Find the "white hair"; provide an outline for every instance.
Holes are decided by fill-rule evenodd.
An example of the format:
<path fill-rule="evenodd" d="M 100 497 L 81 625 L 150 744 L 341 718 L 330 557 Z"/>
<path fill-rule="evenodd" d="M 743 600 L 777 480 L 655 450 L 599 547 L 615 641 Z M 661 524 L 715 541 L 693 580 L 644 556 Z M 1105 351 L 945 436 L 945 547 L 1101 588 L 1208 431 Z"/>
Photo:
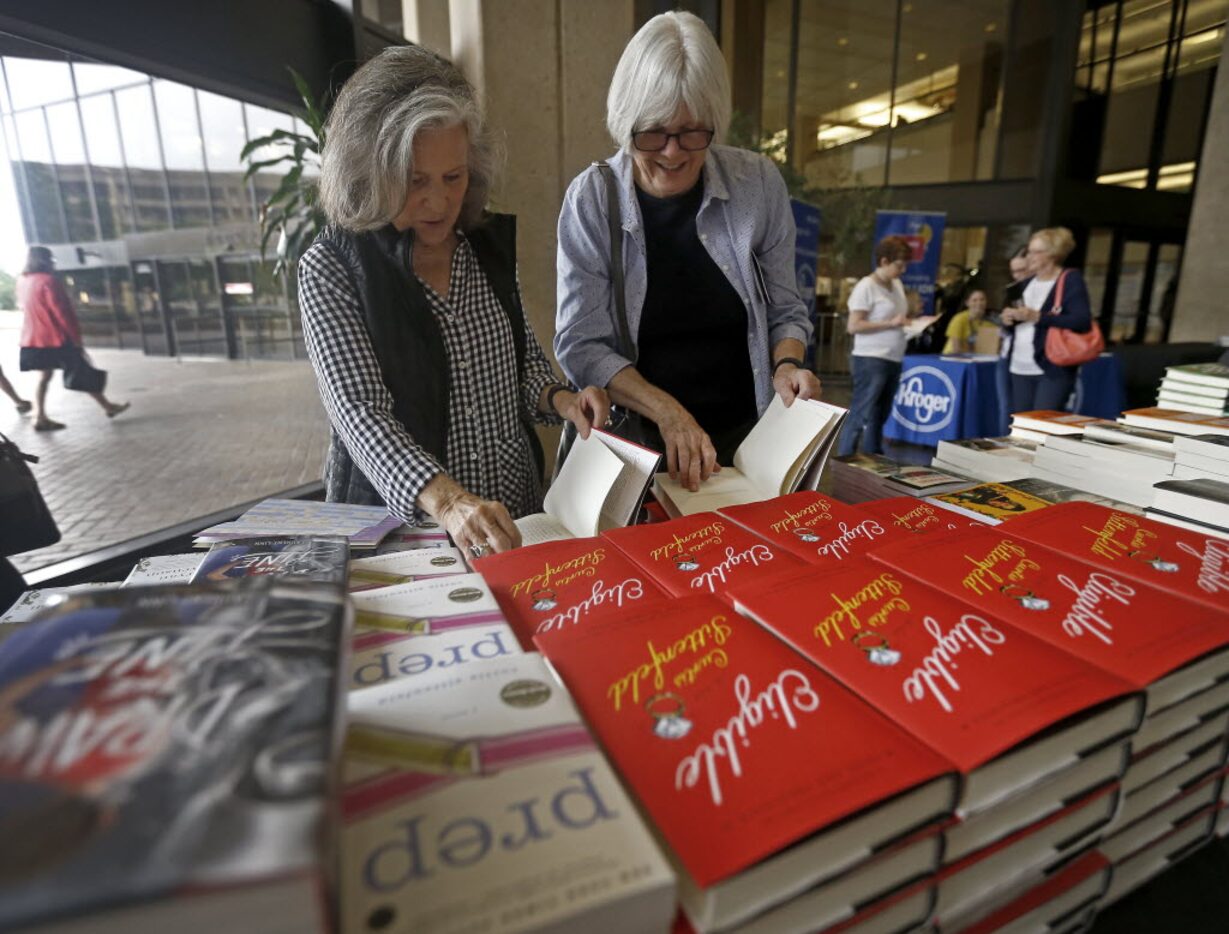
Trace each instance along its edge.
<path fill-rule="evenodd" d="M 360 68 L 343 87 L 327 120 L 320 178 L 319 203 L 331 223 L 355 232 L 380 228 L 399 214 L 405 204 L 412 167 L 414 138 L 423 129 L 465 125 L 469 140 L 469 181 L 457 226 L 468 231 L 480 221 L 492 183 L 498 156 L 493 140 L 488 135 L 474 91 L 455 66 L 436 54 L 417 46 L 388 47 Z"/>
<path fill-rule="evenodd" d="M 631 39 L 618 62 L 607 98 L 607 127 L 615 144 L 630 150 L 632 133 L 668 125 L 682 107 L 686 107 L 693 119 L 714 128 L 716 140 L 722 140 L 729 124 L 731 111 L 731 92 L 725 61 L 712 34 L 700 19 L 691 13 L 676 11 L 653 16 Z"/>

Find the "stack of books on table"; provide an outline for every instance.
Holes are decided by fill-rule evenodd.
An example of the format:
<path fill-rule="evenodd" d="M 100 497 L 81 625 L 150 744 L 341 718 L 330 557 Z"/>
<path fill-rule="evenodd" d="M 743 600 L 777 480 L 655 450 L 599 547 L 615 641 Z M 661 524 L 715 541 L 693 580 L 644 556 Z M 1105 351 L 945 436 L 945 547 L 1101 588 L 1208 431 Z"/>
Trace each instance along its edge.
<path fill-rule="evenodd" d="M 1155 485 L 1155 494 L 1145 514 L 1159 521 L 1197 531 L 1203 534 L 1229 540 L 1229 480 L 1217 480 L 1204 477 L 1199 479 L 1171 480 L 1160 482 Z"/>
<path fill-rule="evenodd" d="M 1050 436 L 1080 436 L 1088 425 L 1101 421 L 1094 417 L 1052 410 L 1032 410 L 1012 414 L 1011 419 L 1009 437 L 1042 443 Z"/>
<path fill-rule="evenodd" d="M 952 441 L 939 441 L 931 467 L 959 473 L 986 482 L 1005 482 L 1030 477 L 1030 468 L 1039 445 L 1035 442 L 1017 438 L 1004 437 L 971 439 Z"/>
<path fill-rule="evenodd" d="M 832 493 L 843 502 L 852 504 L 900 495 L 923 496 L 938 492 L 948 492 L 972 485 L 975 481 L 954 472 L 937 468 L 903 464 L 883 455 L 859 454 L 831 458 Z"/>
<path fill-rule="evenodd" d="M 1031 475 L 1036 478 L 1084 490 L 1140 507 L 1152 505 L 1154 484 L 1173 477 L 1174 456 L 1172 451 L 1166 452 L 1132 443 L 1115 443 L 1084 438 L 1052 436 L 1038 448 L 1032 464 Z"/>
<path fill-rule="evenodd" d="M 1173 477 L 1179 480 L 1199 479 L 1203 478 L 1229 482 L 1229 435 L 1183 435 L 1175 436 L 1172 445 L 1175 463 Z"/>
<path fill-rule="evenodd" d="M 218 542 L 273 535 L 335 535 L 347 538 L 351 549 L 359 551 L 373 551 L 387 542 L 395 550 L 405 547 L 448 547 L 447 534 L 432 522 L 420 527 L 408 527 L 381 507 L 375 507 L 301 500 L 269 499 L 255 505 L 237 519 L 207 528 L 198 533 L 194 542 L 197 547 L 208 546 Z"/>
<path fill-rule="evenodd" d="M 1145 429 L 1179 435 L 1195 435 L 1212 434 L 1229 436 L 1229 417 L 1220 417 L 1179 411 L 1171 408 L 1151 407 L 1124 411 L 1117 421 L 1125 426 Z"/>
<path fill-rule="evenodd" d="M 1157 401 L 1159 407 L 1185 412 L 1214 416 L 1229 415 L 1229 367 L 1218 363 L 1203 363 L 1167 367 L 1165 375 L 1160 385 Z"/>

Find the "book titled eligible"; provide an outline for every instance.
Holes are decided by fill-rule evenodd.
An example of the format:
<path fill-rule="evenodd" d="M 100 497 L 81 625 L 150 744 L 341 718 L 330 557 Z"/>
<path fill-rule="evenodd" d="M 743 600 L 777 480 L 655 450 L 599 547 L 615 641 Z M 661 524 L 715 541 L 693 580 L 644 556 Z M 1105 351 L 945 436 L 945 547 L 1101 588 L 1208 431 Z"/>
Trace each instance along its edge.
<path fill-rule="evenodd" d="M 871 553 L 874 559 L 963 601 L 980 612 L 1006 621 L 1147 691 L 1147 716 L 1214 686 L 1229 673 L 1229 632 L 1223 612 L 1199 603 L 1183 600 L 1117 572 L 1081 561 L 1069 554 L 1046 548 L 1013 534 L 1011 522 L 999 527 L 961 531 L 928 541 L 924 556 L 910 543 L 887 545 Z"/>
<path fill-rule="evenodd" d="M 680 900 L 693 926 L 702 932 L 739 924 L 861 863 L 885 847 L 951 814 L 958 786 L 950 763 L 751 621 L 743 619 L 711 595 L 698 595 L 669 602 L 669 613 L 650 612 L 565 633 L 540 634 L 535 641 L 563 679 L 617 769 L 667 843 L 680 876 Z"/>
<path fill-rule="evenodd" d="M 859 503 L 857 509 L 878 519 L 891 528 L 921 534 L 952 531 L 961 528 L 980 528 L 987 524 L 978 517 L 965 516 L 954 511 L 939 507 L 930 502 L 910 496 L 899 496 Z"/>

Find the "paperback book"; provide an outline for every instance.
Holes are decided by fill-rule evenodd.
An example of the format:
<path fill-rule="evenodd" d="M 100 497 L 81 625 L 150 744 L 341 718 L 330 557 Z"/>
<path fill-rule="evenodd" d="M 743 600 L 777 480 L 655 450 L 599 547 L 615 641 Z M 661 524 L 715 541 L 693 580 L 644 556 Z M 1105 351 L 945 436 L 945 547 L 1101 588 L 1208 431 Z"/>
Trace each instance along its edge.
<path fill-rule="evenodd" d="M 1006 520 L 1049 507 L 1052 503 L 1048 500 L 1033 495 L 1009 484 L 986 483 L 955 492 L 930 496 L 926 500 L 940 507 L 988 524 L 998 524 Z"/>
<path fill-rule="evenodd" d="M 125 587 L 175 583 L 189 583 L 203 559 L 199 552 L 192 553 L 145 557 L 139 560 L 122 584 Z"/>
<path fill-rule="evenodd" d="M 1118 421 L 1128 426 L 1167 432 L 1179 435 L 1201 435 L 1206 434 L 1229 435 L 1229 417 L 1217 417 L 1200 414 L 1182 412 L 1168 408 L 1150 407 L 1124 411 Z"/>
<path fill-rule="evenodd" d="M 4 928 L 71 919 L 89 911 L 92 923 L 116 932 L 208 929 L 208 924 L 243 930 L 255 909 L 277 912 L 285 929 L 330 931 L 332 763 L 341 743 L 339 658 L 343 654 L 346 610 L 343 593 L 331 586 L 266 578 L 209 585 L 134 588 L 76 595 L 44 614 L 37 625 L 17 627 L 0 644 L 0 689 L 10 713 L 0 724 L 4 778 L 0 783 L 0 818 L 7 846 L 19 840 L 22 860 L 0 879 L 0 926 Z"/>
<path fill-rule="evenodd" d="M 857 504 L 860 510 L 878 518 L 886 525 L 915 534 L 947 532 L 962 528 L 982 528 L 987 524 L 979 517 L 966 516 L 947 509 L 941 508 L 926 500 L 909 497 L 894 497 Z"/>
<path fill-rule="evenodd" d="M 350 560 L 348 588 L 351 592 L 356 592 L 415 581 L 464 573 L 469 571 L 459 549 L 449 548 L 417 549 L 395 552 Z"/>
<path fill-rule="evenodd" d="M 198 546 L 210 545 L 216 542 L 267 536 L 343 536 L 354 549 L 374 548 L 391 532 L 403 524 L 383 508 L 302 500 L 275 499 L 264 500 L 244 513 L 239 519 L 210 527 L 199 532 L 194 543 Z"/>
<path fill-rule="evenodd" d="M 192 579 L 193 583 L 266 576 L 301 579 L 344 586 L 347 581 L 349 550 L 347 538 L 334 536 L 268 536 L 214 544 L 201 561 Z"/>
<path fill-rule="evenodd" d="M 475 661 L 484 661 L 520 654 L 521 650 L 514 632 L 505 622 L 475 624 L 435 633 L 409 635 L 385 630 L 370 630 L 355 633 L 352 639 L 348 665 L 348 686 L 350 691 L 357 691 L 394 681 L 442 671 L 451 671 Z"/>
<path fill-rule="evenodd" d="M 618 618 L 668 597 L 666 593 L 643 568 L 631 560 L 605 538 L 571 539 L 524 547 L 478 559 L 473 564 L 491 590 L 522 645 L 530 647 L 535 634 L 560 630 L 567 631 L 608 618 Z"/>
<path fill-rule="evenodd" d="M 953 471 L 986 482 L 1003 482 L 1020 479 L 1030 475 L 1030 465 L 1039 446 L 1034 442 L 1017 438 L 1001 437 L 939 442 L 932 463 L 934 467 Z"/>
<path fill-rule="evenodd" d="M 479 574 L 470 573 L 401 584 L 352 594 L 351 598 L 355 611 L 355 624 L 359 631 L 376 630 L 403 634 L 424 635 L 489 624 L 506 622 L 493 595 Z"/>

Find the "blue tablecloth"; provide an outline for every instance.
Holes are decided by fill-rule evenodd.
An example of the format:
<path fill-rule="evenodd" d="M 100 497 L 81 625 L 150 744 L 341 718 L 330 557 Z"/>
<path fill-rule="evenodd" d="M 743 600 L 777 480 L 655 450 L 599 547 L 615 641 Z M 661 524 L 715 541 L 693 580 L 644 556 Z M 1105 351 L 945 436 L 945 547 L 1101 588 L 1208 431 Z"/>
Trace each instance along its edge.
<path fill-rule="evenodd" d="M 885 438 L 934 447 L 942 440 L 1006 435 L 1009 423 L 1006 362 L 984 356 L 908 355 L 903 360 L 901 378 L 884 431 Z M 1121 364 L 1114 355 L 1107 353 L 1080 368 L 1076 387 L 1074 412 L 1111 419 L 1119 415 L 1126 401 Z"/>

